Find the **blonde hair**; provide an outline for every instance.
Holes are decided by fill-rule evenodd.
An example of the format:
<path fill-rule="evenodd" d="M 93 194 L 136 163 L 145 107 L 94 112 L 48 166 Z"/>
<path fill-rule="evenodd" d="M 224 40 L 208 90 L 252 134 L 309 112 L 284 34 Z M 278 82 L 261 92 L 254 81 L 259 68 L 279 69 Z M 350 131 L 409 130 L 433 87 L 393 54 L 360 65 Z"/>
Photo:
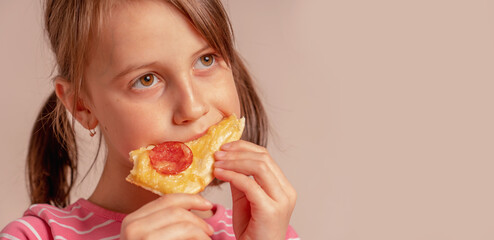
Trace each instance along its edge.
<path fill-rule="evenodd" d="M 69 120 L 65 108 L 59 99 L 52 93 L 39 114 L 32 131 L 27 159 L 30 198 L 32 203 L 49 203 L 62 208 L 70 203 L 69 193 L 75 182 L 77 170 L 77 149 L 73 125 Z M 73 87 L 74 105 L 83 89 L 84 73 L 92 40 L 96 38 L 108 14 L 116 2 L 109 0 L 46 0 L 45 7 L 45 27 L 57 64 L 58 76 L 70 81 Z M 242 114 L 246 119 L 246 127 L 242 139 L 264 146 L 267 144 L 267 117 L 263 107 L 254 87 L 252 79 L 245 66 L 239 54 L 234 47 L 234 37 L 230 22 L 220 0 L 167 0 L 187 17 L 190 22 L 202 36 L 225 60 L 232 70 L 240 100 Z"/>

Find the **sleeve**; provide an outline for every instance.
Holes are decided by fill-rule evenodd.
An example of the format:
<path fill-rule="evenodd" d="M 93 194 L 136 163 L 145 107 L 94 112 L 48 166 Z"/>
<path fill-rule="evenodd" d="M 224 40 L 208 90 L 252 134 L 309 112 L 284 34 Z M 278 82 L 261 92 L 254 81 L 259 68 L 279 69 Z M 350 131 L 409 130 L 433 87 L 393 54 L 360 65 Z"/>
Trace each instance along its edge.
<path fill-rule="evenodd" d="M 300 240 L 300 237 L 299 239 L 298 235 L 293 228 L 289 225 L 287 231 L 286 236 L 286 240 Z"/>
<path fill-rule="evenodd" d="M 5 226 L 5 227 L 0 233 L 0 240 L 14 240 L 37 239 L 51 239 L 52 236 L 49 225 L 46 222 L 39 218 L 34 216 L 26 216 L 12 222 Z"/>

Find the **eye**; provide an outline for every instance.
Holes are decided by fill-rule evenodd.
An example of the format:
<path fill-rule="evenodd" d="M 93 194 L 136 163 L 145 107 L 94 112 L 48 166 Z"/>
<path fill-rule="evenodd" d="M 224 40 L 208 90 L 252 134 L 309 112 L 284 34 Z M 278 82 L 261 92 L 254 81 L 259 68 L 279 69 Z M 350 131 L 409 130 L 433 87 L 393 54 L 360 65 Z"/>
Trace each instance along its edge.
<path fill-rule="evenodd" d="M 151 87 L 155 85 L 158 81 L 158 80 L 155 74 L 149 73 L 148 73 L 137 78 L 134 82 L 132 86 L 133 87 L 138 89 L 142 89 Z"/>
<path fill-rule="evenodd" d="M 210 67 L 214 64 L 215 60 L 215 58 L 213 54 L 208 54 L 201 56 L 196 62 L 193 69 L 206 69 Z"/>

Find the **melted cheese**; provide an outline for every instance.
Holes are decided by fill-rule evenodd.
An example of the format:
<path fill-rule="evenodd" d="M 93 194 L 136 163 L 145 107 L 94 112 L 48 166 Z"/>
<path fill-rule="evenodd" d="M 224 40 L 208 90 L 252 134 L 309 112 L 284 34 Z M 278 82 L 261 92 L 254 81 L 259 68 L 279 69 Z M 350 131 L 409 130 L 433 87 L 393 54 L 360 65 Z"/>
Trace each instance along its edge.
<path fill-rule="evenodd" d="M 134 162 L 134 166 L 126 180 L 161 195 L 169 193 L 197 193 L 203 190 L 214 178 L 213 174 L 214 152 L 218 151 L 222 144 L 240 139 L 244 128 L 245 123 L 244 118 L 238 119 L 233 115 L 226 118 L 216 125 L 210 127 L 205 135 L 193 141 L 185 143 L 192 151 L 193 155 L 193 162 L 187 169 L 182 172 L 175 175 L 165 175 L 158 172 L 152 167 L 149 158 L 149 152 L 154 146 L 143 147 L 137 150 L 130 152 L 130 160 Z"/>

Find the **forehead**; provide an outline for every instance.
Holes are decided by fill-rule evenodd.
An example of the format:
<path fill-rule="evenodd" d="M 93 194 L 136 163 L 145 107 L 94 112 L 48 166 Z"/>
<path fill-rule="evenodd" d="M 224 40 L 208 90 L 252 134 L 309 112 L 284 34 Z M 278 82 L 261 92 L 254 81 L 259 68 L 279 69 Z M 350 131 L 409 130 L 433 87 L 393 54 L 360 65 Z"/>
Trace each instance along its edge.
<path fill-rule="evenodd" d="M 92 69 L 98 66 L 107 73 L 131 63 L 149 61 L 156 61 L 164 59 L 176 58 L 183 58 L 190 52 L 191 52 L 208 44 L 189 22 L 187 18 L 172 5 L 164 1 L 159 1 L 148 0 L 144 1 L 126 1 L 113 8 L 110 15 L 103 24 L 99 36 L 93 40 L 93 48 L 88 66 Z"/>

